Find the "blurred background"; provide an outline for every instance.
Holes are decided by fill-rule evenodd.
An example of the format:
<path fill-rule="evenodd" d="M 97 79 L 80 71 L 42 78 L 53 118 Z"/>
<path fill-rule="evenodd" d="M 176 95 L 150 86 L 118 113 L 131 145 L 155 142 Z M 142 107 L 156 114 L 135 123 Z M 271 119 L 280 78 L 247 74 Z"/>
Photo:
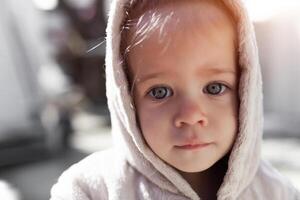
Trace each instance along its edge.
<path fill-rule="evenodd" d="M 54 184 L 61 173 L 71 165 L 91 153 L 110 147 L 111 143 L 109 114 L 106 103 L 104 67 L 105 47 L 105 32 L 109 0 L 26 0 L 22 1 L 14 0 L 0 0 L 0 7 L 0 150 L 0 198 L 7 200 L 40 200 L 49 199 L 50 188 Z M 263 157 L 268 160 L 300 189 L 300 87 L 298 82 L 300 78 L 300 0 L 244 0 L 247 6 L 256 31 L 264 80 L 264 99 L 265 119 L 263 153 Z"/>

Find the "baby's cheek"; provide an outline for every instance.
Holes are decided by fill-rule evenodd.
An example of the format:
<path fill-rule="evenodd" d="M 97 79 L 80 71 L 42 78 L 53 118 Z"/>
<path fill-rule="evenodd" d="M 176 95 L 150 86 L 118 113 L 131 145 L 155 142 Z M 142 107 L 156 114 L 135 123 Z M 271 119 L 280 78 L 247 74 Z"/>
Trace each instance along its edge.
<path fill-rule="evenodd" d="M 158 108 L 153 109 L 145 106 L 141 111 L 140 114 L 140 121 L 142 130 L 144 133 L 145 134 L 153 136 L 151 137 L 157 137 L 155 136 L 162 137 L 164 133 L 165 132 L 166 132 L 168 118 L 167 114 L 168 114 L 165 110 Z"/>
<path fill-rule="evenodd" d="M 217 110 L 216 112 L 220 114 L 220 115 L 224 115 L 237 117 L 238 113 L 238 109 L 239 105 L 238 104 L 238 99 L 236 94 L 235 93 L 233 94 L 228 94 L 221 97 L 220 100 L 214 102 L 213 108 L 214 106 L 215 110 Z"/>
<path fill-rule="evenodd" d="M 152 123 L 153 119 L 151 119 L 152 114 L 151 114 L 150 110 L 151 111 L 145 103 L 140 103 L 138 108 L 138 112 L 139 118 L 141 125 L 145 126 L 146 125 L 148 124 L 146 123 Z"/>
<path fill-rule="evenodd" d="M 145 129 L 150 130 L 154 129 L 154 130 L 160 126 L 163 121 L 163 118 L 164 112 L 161 111 L 156 109 L 147 109 L 147 107 L 145 107 L 141 110 L 140 115 L 140 117 L 141 123 L 144 128 Z"/>
<path fill-rule="evenodd" d="M 141 127 L 143 136 L 145 140 L 148 145 L 155 153 L 159 153 L 158 149 L 161 149 L 158 147 L 162 146 L 161 142 L 163 141 L 163 132 L 161 126 L 161 122 L 162 120 L 158 117 L 160 116 L 156 116 L 156 112 L 144 110 L 143 114 L 142 112 L 141 115 L 140 119 L 141 121 Z"/>

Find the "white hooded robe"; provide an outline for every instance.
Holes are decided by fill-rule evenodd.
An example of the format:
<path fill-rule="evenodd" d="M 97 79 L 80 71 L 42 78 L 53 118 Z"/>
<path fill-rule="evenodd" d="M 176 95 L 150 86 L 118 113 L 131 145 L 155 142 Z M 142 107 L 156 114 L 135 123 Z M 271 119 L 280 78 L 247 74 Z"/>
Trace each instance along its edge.
<path fill-rule="evenodd" d="M 106 67 L 106 86 L 108 102 L 111 118 L 114 147 L 106 151 L 94 153 L 65 171 L 51 190 L 51 200 L 157 200 L 185 200 L 189 199 L 196 200 L 201 199 L 188 183 L 172 168 L 155 155 L 145 142 L 137 125 L 135 113 L 120 55 L 120 29 L 124 14 L 124 6 L 127 0 L 113 0 L 111 7 L 107 28 Z M 238 20 L 237 25 L 239 61 L 241 68 L 239 91 L 240 104 L 239 109 L 239 131 L 229 158 L 228 169 L 217 195 L 217 200 L 300 200 L 300 194 L 289 182 L 267 163 L 261 160 L 260 146 L 262 139 L 263 110 L 262 105 L 262 80 L 254 31 L 243 4 L 240 0 L 222 0 Z"/>

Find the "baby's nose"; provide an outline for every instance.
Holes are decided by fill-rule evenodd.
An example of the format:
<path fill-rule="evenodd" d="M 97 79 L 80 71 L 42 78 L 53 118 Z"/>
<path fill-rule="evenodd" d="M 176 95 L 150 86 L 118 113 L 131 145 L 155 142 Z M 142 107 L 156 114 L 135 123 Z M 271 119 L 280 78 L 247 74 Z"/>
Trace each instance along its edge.
<path fill-rule="evenodd" d="M 198 101 L 189 101 L 187 100 L 183 102 L 178 106 L 174 121 L 176 127 L 179 128 L 189 125 L 199 125 L 205 127 L 208 125 L 208 119 L 206 113 L 205 114 L 204 109 L 205 105 L 202 104 Z"/>

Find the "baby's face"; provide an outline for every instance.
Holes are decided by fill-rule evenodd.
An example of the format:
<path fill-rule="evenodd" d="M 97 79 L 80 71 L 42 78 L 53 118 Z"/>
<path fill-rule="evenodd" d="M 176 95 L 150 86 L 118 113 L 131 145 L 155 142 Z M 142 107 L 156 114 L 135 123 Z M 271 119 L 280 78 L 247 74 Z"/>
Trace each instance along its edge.
<path fill-rule="evenodd" d="M 190 1 L 194 3 L 174 5 L 172 9 L 176 11 L 175 16 L 179 17 L 181 21 L 177 21 L 175 17 L 165 25 L 166 37 L 161 41 L 159 29 L 149 35 L 149 37 L 137 46 L 133 48 L 129 56 L 129 61 L 131 76 L 134 80 L 134 99 L 143 136 L 150 147 L 161 159 L 177 169 L 186 172 L 200 172 L 210 167 L 230 151 L 237 131 L 238 99 L 237 95 L 238 79 L 238 73 L 234 38 L 235 34 L 234 27 L 222 11 L 213 5 L 203 2 Z M 169 12 L 169 7 L 161 7 L 158 12 L 165 13 Z"/>

